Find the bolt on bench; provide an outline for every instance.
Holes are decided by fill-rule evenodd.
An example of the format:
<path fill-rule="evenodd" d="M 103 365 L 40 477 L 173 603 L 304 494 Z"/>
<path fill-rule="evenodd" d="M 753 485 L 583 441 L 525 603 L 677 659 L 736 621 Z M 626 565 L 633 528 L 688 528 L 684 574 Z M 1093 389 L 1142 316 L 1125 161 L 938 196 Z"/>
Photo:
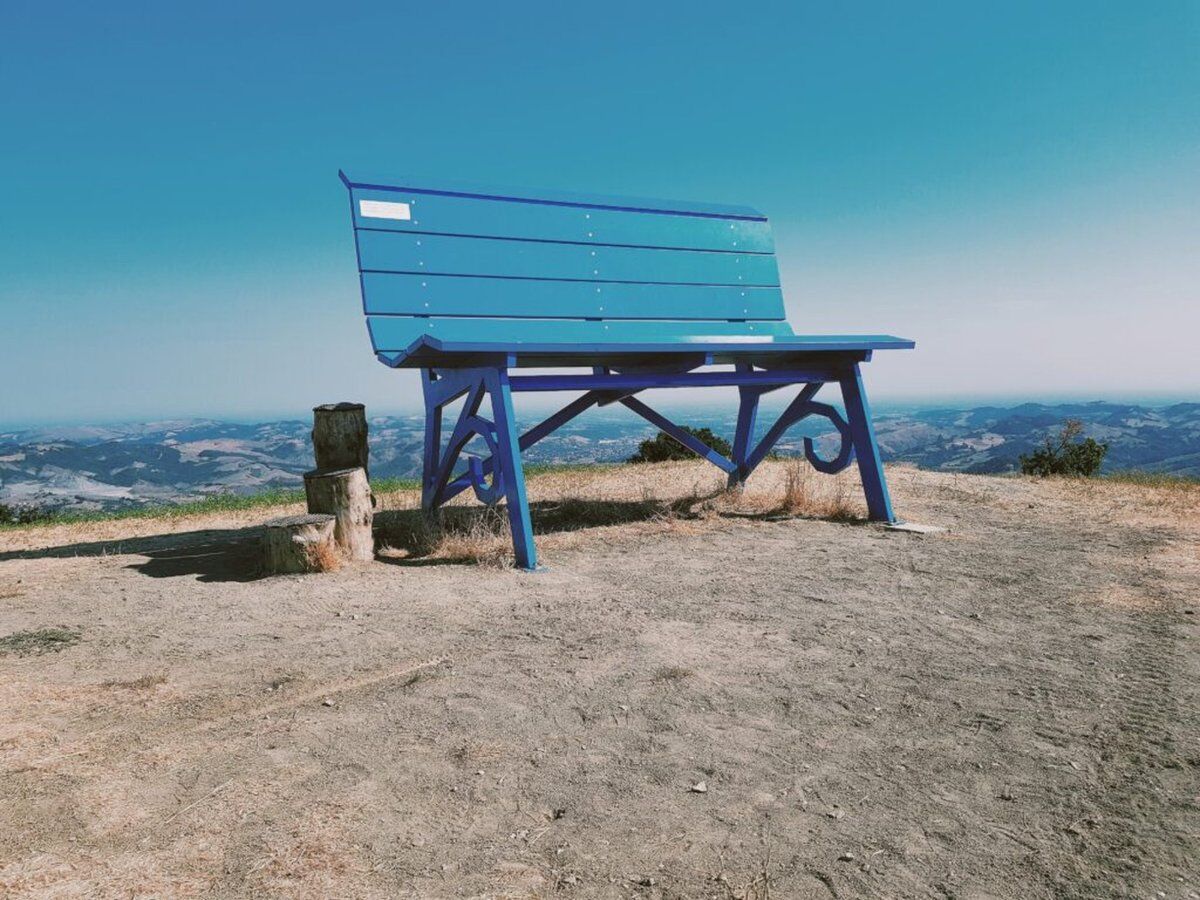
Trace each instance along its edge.
<path fill-rule="evenodd" d="M 348 176 L 339 172 L 350 196 L 364 311 L 376 357 L 388 367 L 421 369 L 426 411 L 422 505 L 428 513 L 469 487 L 484 504 L 505 499 L 518 566 L 537 567 L 520 453 L 594 405 L 621 403 L 727 473 L 731 485 L 745 481 L 790 426 L 811 415 L 827 418 L 841 435 L 840 451 L 829 461 L 818 456 L 810 438 L 804 440 L 805 457 L 818 471 L 833 474 L 857 460 L 871 520 L 895 521 L 859 369 L 878 349 L 913 349 L 913 341 L 886 335 L 797 335 L 787 323 L 770 225 L 763 215 L 752 208 Z M 731 460 L 714 451 L 635 397 L 646 388 L 736 386 L 741 398 Z M 521 435 L 516 431 L 511 394 L 524 391 L 580 391 L 584 394 Z M 804 386 L 759 442 L 753 440 L 761 395 L 793 385 Z M 477 434 L 491 450 L 489 459 L 467 456 L 465 472 L 453 474 L 464 446 Z M 813 398 L 826 382 L 839 384 L 846 413 Z M 448 441 L 443 442 L 443 409 L 466 396 Z M 522 367 L 582 369 L 568 374 L 511 375 Z M 479 414 L 486 396 L 492 418 Z"/>

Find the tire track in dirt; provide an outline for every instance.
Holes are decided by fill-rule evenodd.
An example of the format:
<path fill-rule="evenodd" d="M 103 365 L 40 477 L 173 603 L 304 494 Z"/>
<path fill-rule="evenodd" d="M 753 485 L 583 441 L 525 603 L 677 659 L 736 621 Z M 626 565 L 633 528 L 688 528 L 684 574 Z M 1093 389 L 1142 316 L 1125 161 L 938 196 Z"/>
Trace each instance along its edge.
<path fill-rule="evenodd" d="M 1132 631 L 1120 665 L 1112 726 L 1097 738 L 1099 752 L 1098 785 L 1089 800 L 1093 811 L 1083 817 L 1087 830 L 1072 828 L 1080 855 L 1082 882 L 1067 886 L 1067 896 L 1127 896 L 1170 887 L 1183 872 L 1167 872 L 1162 865 L 1163 849 L 1180 861 L 1188 858 L 1190 838 L 1171 826 L 1172 791 L 1164 783 L 1163 773 L 1189 766 L 1179 752 L 1173 730 L 1181 717 L 1174 687 L 1183 662 L 1177 646 L 1180 638 L 1174 623 L 1176 612 L 1164 610 L 1134 612 L 1130 619 Z M 1151 848 L 1151 842 L 1177 844 L 1166 848 Z"/>
<path fill-rule="evenodd" d="M 170 725 L 178 707 L 161 708 L 149 719 L 128 717 L 118 731 L 111 726 L 81 736 L 69 749 L 16 772 L 52 772 L 74 778 L 85 770 L 104 770 L 107 787 L 100 796 L 89 793 L 74 796 L 76 808 L 109 811 L 121 816 L 119 826 L 90 839 L 112 856 L 112 863 L 80 879 L 72 863 L 64 873 L 48 872 L 28 859 L 0 876 L 0 895 L 11 889 L 19 892 L 40 878 L 66 896 L 122 895 L 134 885 L 189 883 L 199 895 L 274 895 L 273 887 L 313 881 L 311 896 L 323 895 L 318 886 L 328 864 L 358 874 L 360 895 L 388 896 L 388 892 L 369 889 L 370 868 L 364 855 L 343 832 L 337 802 L 326 799 L 319 806 L 330 822 L 307 822 L 264 844 L 225 839 L 238 831 L 233 825 L 246 807 L 265 808 L 293 796 L 313 775 L 304 767 L 274 769 L 270 785 L 257 784 L 253 768 L 212 764 L 215 750 L 225 759 L 249 752 L 296 709 L 396 684 L 401 691 L 454 660 L 450 650 L 433 656 L 304 685 L 302 689 L 246 703 L 235 700 L 199 713 L 201 720 L 181 728 Z M 144 852 L 150 841 L 170 841 L 168 855 L 134 867 L 127 857 Z M 213 851 L 225 861 L 220 870 L 211 868 Z M 197 776 L 185 786 L 179 777 L 194 770 Z M 78 861 L 72 850 L 64 847 L 57 854 Z M 141 806 L 144 817 L 128 815 Z"/>
<path fill-rule="evenodd" d="M 141 738 L 137 748 L 139 754 L 151 751 L 161 753 L 188 745 L 202 735 L 218 734 L 229 729 L 244 728 L 249 722 L 289 711 L 304 705 L 382 685 L 387 682 L 408 677 L 420 677 L 423 672 L 451 662 L 453 656 L 448 652 L 403 665 L 376 670 L 355 676 L 320 683 L 300 692 L 291 692 L 285 697 L 265 702 L 227 704 L 222 708 L 204 713 L 204 720 L 186 728 L 171 728 L 162 741 L 148 743 L 144 740 L 148 735 L 162 730 L 149 723 L 142 723 L 135 729 Z M 108 752 L 127 756 L 123 738 L 129 733 L 110 726 L 84 735 L 50 757 L 24 764 L 18 768 L 8 770 L 8 774 L 37 770 L 66 759 L 87 756 L 90 763 L 98 762 L 93 754 Z M 204 747 L 191 746 L 188 751 L 193 754 L 204 752 Z M 239 737 L 246 738 L 253 736 L 243 730 Z"/>

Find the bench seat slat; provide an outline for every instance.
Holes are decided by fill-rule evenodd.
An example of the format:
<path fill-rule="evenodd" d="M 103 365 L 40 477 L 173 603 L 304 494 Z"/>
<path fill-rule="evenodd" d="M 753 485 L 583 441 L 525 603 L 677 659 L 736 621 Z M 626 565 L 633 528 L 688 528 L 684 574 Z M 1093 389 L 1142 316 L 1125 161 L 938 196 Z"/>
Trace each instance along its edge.
<path fill-rule="evenodd" d="M 720 319 L 783 320 L 784 311 L 781 289 L 774 287 L 741 287 L 688 285 L 604 284 L 566 281 L 546 281 L 472 277 L 407 275 L 366 272 L 362 275 L 365 310 L 369 315 L 500 316 L 544 318 L 672 319 Z"/>
<path fill-rule="evenodd" d="M 779 286 L 779 273 L 774 255 L 704 251 L 651 249 L 526 241 L 405 234 L 393 231 L 362 230 L 357 236 L 362 271 L 410 272 L 597 281 Z"/>
<path fill-rule="evenodd" d="M 747 353 L 892 349 L 912 346 L 910 341 L 886 335 L 795 335 L 786 322 L 694 322 L 539 320 L 535 319 L 429 318 L 370 316 L 368 321 L 375 350 L 398 361 L 422 349 L 445 353 L 479 353 L 566 354 L 673 352 L 723 352 L 742 351 Z"/>
<path fill-rule="evenodd" d="M 449 196 L 351 188 L 354 227 L 404 232 L 570 242 L 662 248 L 774 253 L 774 246 L 769 224 L 763 220 L 600 209 Z M 408 219 L 363 215 L 362 201 L 407 205 Z"/>

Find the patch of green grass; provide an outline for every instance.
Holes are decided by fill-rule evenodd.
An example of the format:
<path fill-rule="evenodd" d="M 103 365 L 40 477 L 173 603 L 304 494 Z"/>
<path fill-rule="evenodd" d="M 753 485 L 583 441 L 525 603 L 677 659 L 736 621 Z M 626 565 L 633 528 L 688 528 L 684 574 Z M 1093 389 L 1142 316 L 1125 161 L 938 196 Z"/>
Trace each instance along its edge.
<path fill-rule="evenodd" d="M 305 492 L 301 489 L 276 488 L 249 495 L 227 493 L 217 494 L 197 500 L 173 504 L 157 504 L 112 511 L 78 512 L 47 512 L 30 522 L 0 524 L 0 531 L 65 524 L 135 519 L 169 519 L 285 505 L 305 502 Z M 418 488 L 419 482 L 409 479 L 387 478 L 372 482 L 372 490 L 378 494 Z"/>
<path fill-rule="evenodd" d="M 0 638 L 0 654 L 14 653 L 20 656 L 38 655 L 48 652 L 57 652 L 76 644 L 81 640 L 81 632 L 59 626 L 41 629 L 17 632 Z"/>

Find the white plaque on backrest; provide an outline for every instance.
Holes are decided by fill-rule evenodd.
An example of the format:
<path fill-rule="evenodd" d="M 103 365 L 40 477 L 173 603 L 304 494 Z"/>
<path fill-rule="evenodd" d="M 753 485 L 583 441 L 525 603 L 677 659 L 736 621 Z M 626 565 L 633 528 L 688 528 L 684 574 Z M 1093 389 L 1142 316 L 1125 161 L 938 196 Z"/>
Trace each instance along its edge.
<path fill-rule="evenodd" d="M 359 203 L 359 212 L 361 217 L 367 217 L 406 221 L 411 220 L 410 203 L 392 202 L 361 199 Z"/>

